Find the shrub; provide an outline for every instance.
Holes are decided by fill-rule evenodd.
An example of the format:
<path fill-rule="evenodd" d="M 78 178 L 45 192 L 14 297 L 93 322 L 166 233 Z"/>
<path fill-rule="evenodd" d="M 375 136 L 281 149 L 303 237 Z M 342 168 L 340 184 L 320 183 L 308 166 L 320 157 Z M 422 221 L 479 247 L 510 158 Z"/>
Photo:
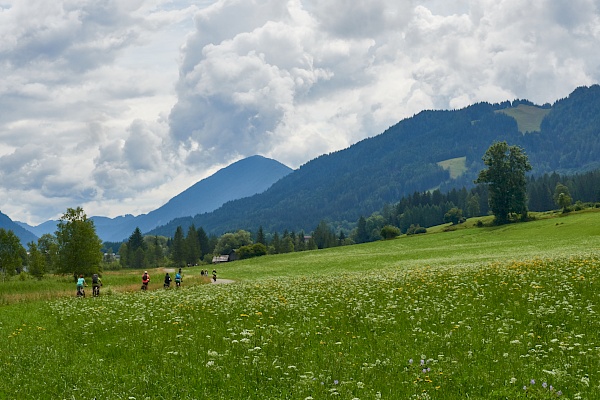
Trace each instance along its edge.
<path fill-rule="evenodd" d="M 256 244 L 245 245 L 236 250 L 236 253 L 240 259 L 244 259 L 262 256 L 267 254 L 267 249 L 265 245 L 261 243 L 254 243 Z"/>
<path fill-rule="evenodd" d="M 401 232 L 399 228 L 389 225 L 385 225 L 381 230 L 381 237 L 384 239 L 392 239 L 400 235 Z"/>
<path fill-rule="evenodd" d="M 407 231 L 407 235 L 420 234 L 426 233 L 427 232 L 426 228 L 422 227 L 418 224 L 416 226 L 413 224 L 412 224 Z"/>
<path fill-rule="evenodd" d="M 458 207 L 452 207 L 444 216 L 444 222 L 448 223 L 450 222 L 455 225 L 460 223 L 464 223 L 465 219 L 462 214 L 462 209 L 456 208 Z"/>

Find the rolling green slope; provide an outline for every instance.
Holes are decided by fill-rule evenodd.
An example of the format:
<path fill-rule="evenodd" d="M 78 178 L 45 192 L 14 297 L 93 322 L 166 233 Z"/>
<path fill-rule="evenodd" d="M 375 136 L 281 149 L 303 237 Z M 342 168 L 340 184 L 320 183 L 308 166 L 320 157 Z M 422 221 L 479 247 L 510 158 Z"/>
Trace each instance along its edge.
<path fill-rule="evenodd" d="M 482 263 L 526 259 L 583 253 L 600 250 L 600 209 L 566 215 L 559 214 L 532 222 L 492 227 L 477 228 L 472 225 L 476 219 L 468 220 L 466 224 L 472 228 L 446 232 L 442 232 L 443 227 L 433 228 L 427 235 L 404 236 L 393 240 L 319 250 L 314 252 L 300 252 L 240 261 L 222 266 L 221 273 L 226 277 L 234 279 L 248 279 L 252 280 L 278 276 L 319 275 L 338 274 L 348 272 L 366 272 L 418 266 L 462 266 Z"/>
<path fill-rule="evenodd" d="M 550 109 L 524 104 L 519 104 L 518 106 L 496 111 L 513 117 L 516 120 L 518 128 L 521 133 L 532 132 L 539 132 L 541 129 L 541 124 L 544 117 L 551 111 Z"/>

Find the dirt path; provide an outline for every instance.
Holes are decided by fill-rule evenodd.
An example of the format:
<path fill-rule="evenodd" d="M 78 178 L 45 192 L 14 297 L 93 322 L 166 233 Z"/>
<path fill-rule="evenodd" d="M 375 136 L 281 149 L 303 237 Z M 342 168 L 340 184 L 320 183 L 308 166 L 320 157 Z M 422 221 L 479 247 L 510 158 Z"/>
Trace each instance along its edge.
<path fill-rule="evenodd" d="M 216 282 L 211 279 L 211 283 L 214 284 L 228 284 L 236 282 L 234 280 L 226 279 L 219 279 L 218 277 Z"/>
<path fill-rule="evenodd" d="M 216 282 L 214 282 L 211 277 L 210 282 L 212 284 L 228 284 L 236 282 L 234 280 L 226 279 L 219 279 L 218 277 Z M 163 268 L 163 269 L 164 272 L 173 273 L 177 271 L 173 268 Z"/>

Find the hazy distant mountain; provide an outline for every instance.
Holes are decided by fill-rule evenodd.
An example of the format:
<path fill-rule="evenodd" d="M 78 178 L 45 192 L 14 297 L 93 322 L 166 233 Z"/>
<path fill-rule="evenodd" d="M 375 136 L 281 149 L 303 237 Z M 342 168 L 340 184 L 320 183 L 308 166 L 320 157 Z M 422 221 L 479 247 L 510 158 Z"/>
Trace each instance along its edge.
<path fill-rule="evenodd" d="M 151 212 L 137 216 L 129 215 L 112 218 L 97 216 L 90 217 L 94 222 L 98 236 L 104 241 L 118 242 L 128 238 L 138 226 L 142 232 L 146 232 L 160 225 L 165 224 L 176 218 L 210 212 L 227 202 L 261 193 L 267 189 L 274 183 L 291 172 L 292 169 L 277 161 L 256 155 L 236 162 L 218 171 L 214 174 L 198 182 L 170 200 L 166 204 Z M 29 227 L 25 224 L 20 224 L 40 236 L 45 233 L 55 233 L 57 221 L 49 221 L 36 227 Z"/>
<path fill-rule="evenodd" d="M 32 226 L 22 222 L 18 221 L 13 221 L 17 224 L 28 231 L 32 233 L 39 238 L 44 234 L 48 233 L 53 234 L 56 232 L 58 221 L 56 220 L 50 220 L 36 226 Z"/>
<path fill-rule="evenodd" d="M 32 241 L 37 243 L 37 237 L 32 233 L 28 230 L 24 228 L 19 224 L 13 221 L 6 215 L 0 212 L 0 228 L 13 231 L 16 236 L 20 239 L 22 245 L 25 247 L 27 243 Z"/>
<path fill-rule="evenodd" d="M 428 110 L 401 121 L 381 134 L 357 143 L 344 150 L 321 156 L 305 164 L 276 183 L 263 193 L 227 203 L 213 212 L 175 220 L 148 233 L 171 236 L 179 225 L 185 230 L 192 223 L 210 233 L 218 235 L 240 229 L 256 232 L 260 225 L 267 232 L 300 231 L 311 232 L 323 220 L 336 224 L 355 223 L 361 215 L 367 217 L 387 204 L 396 204 L 403 196 L 439 188 L 442 192 L 461 187 L 472 187 L 479 171 L 484 168 L 482 156 L 494 141 L 506 141 L 511 145 L 520 145 L 525 151 L 533 167 L 533 175 L 556 172 L 563 174 L 572 174 L 600 168 L 600 85 L 577 88 L 569 97 L 539 107 L 524 99 L 493 104 L 480 103 L 458 110 Z"/>
<path fill-rule="evenodd" d="M 247 197 L 265 191 L 274 183 L 291 172 L 292 169 L 275 160 L 256 155 L 244 159 L 232 164 L 209 177 L 197 183 L 175 197 L 158 209 L 140 217 L 144 224 L 158 226 L 178 217 L 189 216 L 212 211 L 229 201 Z"/>

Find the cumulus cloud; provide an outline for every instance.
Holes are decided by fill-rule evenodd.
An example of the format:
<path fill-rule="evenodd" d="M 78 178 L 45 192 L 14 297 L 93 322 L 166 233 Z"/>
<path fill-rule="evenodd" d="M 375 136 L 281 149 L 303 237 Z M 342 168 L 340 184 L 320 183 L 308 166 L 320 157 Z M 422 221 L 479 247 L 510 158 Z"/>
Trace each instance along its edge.
<path fill-rule="evenodd" d="M 198 6 L 186 2 L 167 0 L 82 1 L 66 0 L 49 2 L 38 0 L 19 0 L 0 3 L 0 94 L 0 183 L 4 193 L 12 193 L 0 202 L 0 210 L 13 218 L 35 223 L 60 215 L 69 207 L 88 204 L 113 204 L 112 214 L 121 213 L 126 202 L 122 195 L 131 195 L 120 187 L 129 187 L 142 193 L 170 180 L 168 174 L 153 174 L 173 151 L 158 136 L 165 119 L 164 115 L 174 103 L 173 85 L 177 74 L 177 53 L 184 36 L 192 25 L 192 16 Z M 105 153 L 121 141 L 122 145 L 112 165 Z M 168 196 L 158 198 L 154 195 L 154 204 L 168 200 Z M 95 179 L 104 173 L 114 179 Z M 162 165 L 164 171 L 175 173 Z M 162 42 L 175 38 L 173 43 Z"/>
<path fill-rule="evenodd" d="M 177 90 L 178 100 L 170 115 L 172 137 L 197 157 L 208 163 L 261 153 L 295 166 L 323 153 L 345 147 L 365 137 L 376 134 L 401 119 L 428 108 L 460 108 L 477 101 L 500 101 L 519 97 L 542 103 L 565 96 L 577 86 L 597 82 L 599 60 L 594 49 L 599 35 L 597 1 L 581 0 L 568 4 L 554 1 L 495 0 L 450 2 L 440 1 L 357 1 L 333 0 L 247 1 L 223 0 L 196 14 L 196 31 L 185 43 Z"/>
<path fill-rule="evenodd" d="M 599 82 L 600 56 L 596 50 L 600 37 L 600 6 L 597 0 L 556 1 L 552 0 L 394 0 L 57 0 L 4 0 L 0 5 L 0 184 L 7 197 L 0 201 L 0 210 L 17 219 L 35 222 L 61 214 L 68 206 L 87 205 L 89 214 L 110 216 L 151 211 L 197 181 L 233 161 L 254 154 L 268 155 L 294 168 L 319 155 L 344 148 L 422 110 L 459 108 L 478 101 L 499 101 L 524 98 L 543 104 L 568 95 L 575 87 Z"/>

